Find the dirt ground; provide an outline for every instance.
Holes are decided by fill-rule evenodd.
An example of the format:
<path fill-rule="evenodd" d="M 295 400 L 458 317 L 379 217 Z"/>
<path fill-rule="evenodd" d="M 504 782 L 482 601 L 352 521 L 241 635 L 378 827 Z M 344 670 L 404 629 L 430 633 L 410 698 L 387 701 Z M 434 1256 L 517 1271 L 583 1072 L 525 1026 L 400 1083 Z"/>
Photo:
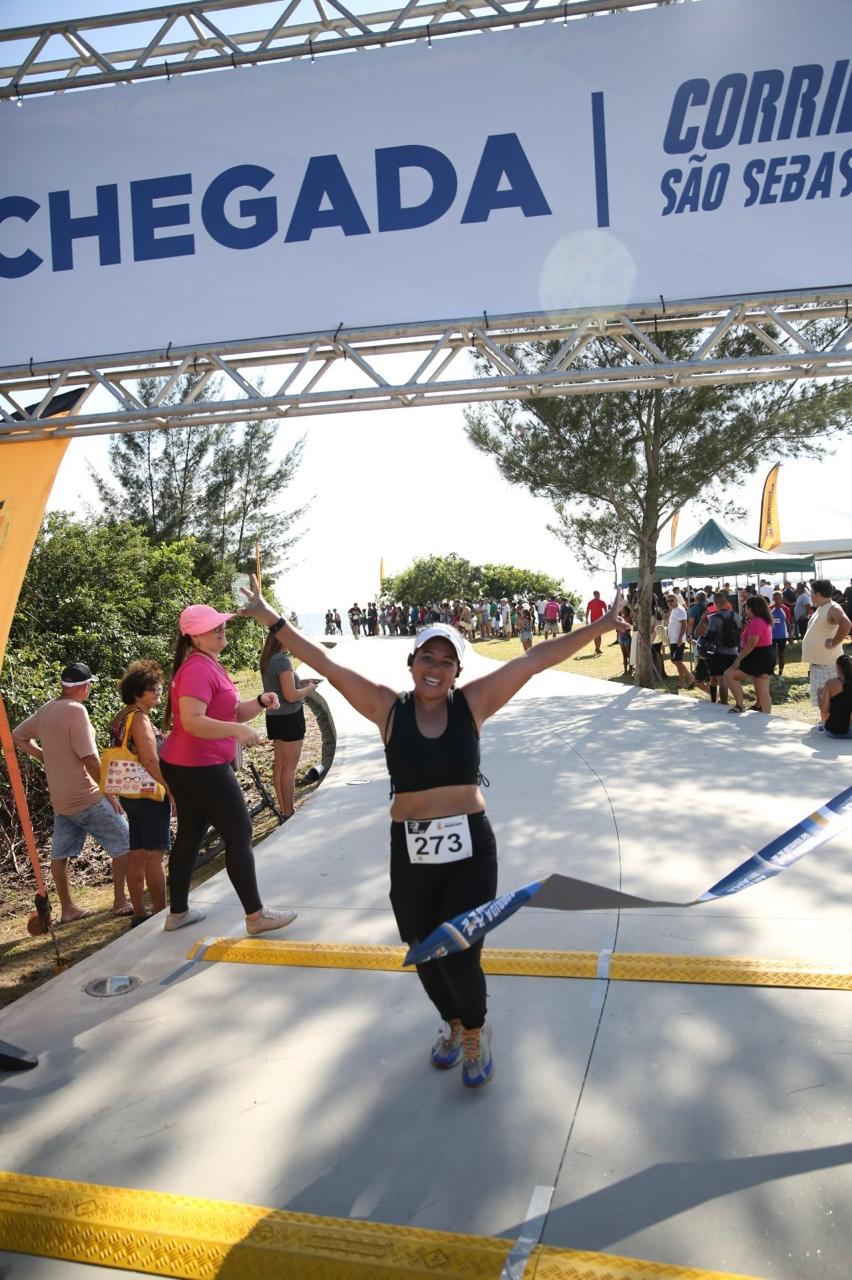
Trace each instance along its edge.
<path fill-rule="evenodd" d="M 129 929 L 129 919 L 114 916 L 110 858 L 89 840 L 83 851 L 70 865 L 70 877 L 75 901 L 95 914 L 84 919 L 55 927 L 56 947 L 49 935 L 31 938 L 26 929 L 27 918 L 34 909 L 35 881 L 27 861 L 17 876 L 9 865 L 0 872 L 0 1009 L 54 976 L 60 967 L 70 967 Z M 312 767 L 322 765 L 326 773 L 333 760 L 333 733 L 323 712 L 306 703 L 306 735 L 297 775 L 296 808 L 300 807 L 322 782 L 307 782 L 305 776 Z M 247 767 L 239 775 L 249 810 L 261 809 L 253 818 L 253 838 L 256 845 L 278 828 L 277 815 L 264 804 L 260 791 Z M 265 788 L 273 799 L 272 774 L 273 745 L 265 743 L 246 752 L 246 764 L 253 763 Z M 203 850 L 192 883 L 196 886 L 224 868 L 223 852 L 206 861 Z M 43 871 L 55 919 L 58 919 L 58 903 L 49 876 L 49 861 L 44 860 Z"/>

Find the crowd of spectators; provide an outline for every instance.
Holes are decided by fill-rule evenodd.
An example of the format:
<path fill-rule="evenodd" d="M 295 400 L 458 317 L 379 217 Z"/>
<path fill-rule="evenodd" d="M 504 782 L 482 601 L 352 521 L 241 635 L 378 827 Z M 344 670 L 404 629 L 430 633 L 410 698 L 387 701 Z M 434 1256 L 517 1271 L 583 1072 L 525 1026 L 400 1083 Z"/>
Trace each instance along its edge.
<path fill-rule="evenodd" d="M 526 648 L 536 634 L 550 639 L 560 633 L 569 634 L 574 626 L 575 610 L 570 598 L 552 596 L 535 599 L 484 598 L 476 600 L 460 599 L 411 604 L 370 602 L 362 609 L 356 601 L 348 611 L 348 621 L 353 636 L 414 636 L 423 627 L 436 623 L 443 623 L 454 627 L 470 640 L 520 638 Z M 337 610 L 328 610 L 325 616 L 326 634 L 342 633 Z"/>
<path fill-rule="evenodd" d="M 660 682 L 674 675 L 680 689 L 699 689 L 734 712 L 745 710 L 743 683 L 754 683 L 755 709 L 768 713 L 771 708 L 771 680 L 783 678 L 788 643 L 803 642 L 802 660 L 808 665 L 811 700 L 825 723 L 828 713 L 824 684 L 844 679 L 835 662 L 852 625 L 852 582 L 842 591 L 823 579 L 793 584 L 763 578 L 742 587 L 725 582 L 719 588 L 654 584 L 650 641 L 654 671 Z M 470 641 L 517 638 L 526 651 L 537 636 L 545 640 L 573 630 L 576 608 L 568 597 L 544 596 L 536 599 L 498 598 L 438 600 L 417 604 L 370 602 L 363 608 L 356 602 L 346 613 L 353 636 L 415 636 L 423 627 L 440 622 L 454 627 Z M 635 586 L 628 588 L 620 617 L 631 626 L 611 643 L 619 645 L 624 675 L 634 676 L 641 644 Z M 597 589 L 580 612 L 580 621 L 594 622 L 608 609 L 607 601 Z M 342 634 L 340 614 L 335 610 L 326 611 L 326 633 Z M 595 638 L 594 655 L 601 655 L 600 636 Z M 820 632 L 818 640 L 813 625 L 816 614 Z"/>
<path fill-rule="evenodd" d="M 824 724 L 828 719 L 830 699 L 823 695 L 826 684 L 832 682 L 832 694 L 837 695 L 836 681 L 846 678 L 837 663 L 843 658 L 842 647 L 852 628 L 852 582 L 842 591 L 823 578 L 793 585 L 762 578 L 758 583 L 734 588 L 728 582 L 714 592 L 713 587 L 679 589 L 657 585 L 652 602 L 652 649 L 655 672 L 661 679 L 666 677 L 665 660 L 672 662 L 681 689 L 701 688 L 714 702 L 732 700 L 731 713 L 744 711 L 743 682 L 755 684 L 755 709 L 767 713 L 771 710 L 771 680 L 783 678 L 788 642 L 802 642 L 801 660 L 808 665 L 811 704 L 818 708 Z M 622 616 L 632 624 L 629 645 L 625 636 L 621 636 L 624 673 L 633 674 L 640 642 L 635 607 L 635 588 L 630 588 Z"/>

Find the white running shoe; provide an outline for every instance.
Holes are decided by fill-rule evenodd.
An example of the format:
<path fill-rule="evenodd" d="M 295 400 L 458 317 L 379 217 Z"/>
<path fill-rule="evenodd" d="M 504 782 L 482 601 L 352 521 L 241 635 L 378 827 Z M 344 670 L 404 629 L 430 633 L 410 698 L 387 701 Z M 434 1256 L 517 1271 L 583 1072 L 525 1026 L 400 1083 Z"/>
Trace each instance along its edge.
<path fill-rule="evenodd" d="M 185 913 L 176 915 L 170 912 L 166 917 L 164 928 L 165 931 L 175 931 L 193 924 L 200 922 L 206 918 L 206 913 L 200 909 L 194 908 L 189 908 Z"/>
<path fill-rule="evenodd" d="M 248 934 L 254 936 L 265 932 L 278 930 L 284 928 L 295 920 L 298 912 L 287 908 L 264 908 L 260 917 L 254 920 L 246 919 L 246 930 Z"/>

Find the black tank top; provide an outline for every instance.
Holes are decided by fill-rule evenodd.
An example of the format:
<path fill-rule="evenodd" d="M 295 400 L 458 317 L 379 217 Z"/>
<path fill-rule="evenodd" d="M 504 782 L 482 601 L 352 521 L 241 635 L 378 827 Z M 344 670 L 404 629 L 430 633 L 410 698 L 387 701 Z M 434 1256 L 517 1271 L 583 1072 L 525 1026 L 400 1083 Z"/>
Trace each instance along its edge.
<path fill-rule="evenodd" d="M 392 709 L 393 718 L 392 735 L 385 747 L 386 760 L 391 782 L 391 795 L 454 785 L 475 785 L 482 779 L 479 771 L 480 755 L 479 736 L 464 694 L 460 689 L 449 692 L 447 703 L 448 717 L 445 732 L 438 738 L 428 738 L 421 733 L 416 722 L 414 698 L 410 692 L 400 694 Z"/>
<path fill-rule="evenodd" d="M 849 730 L 852 717 L 852 687 L 844 683 L 842 691 L 831 698 L 829 702 L 829 714 L 825 726 L 828 731 L 839 734 L 846 734 Z"/>

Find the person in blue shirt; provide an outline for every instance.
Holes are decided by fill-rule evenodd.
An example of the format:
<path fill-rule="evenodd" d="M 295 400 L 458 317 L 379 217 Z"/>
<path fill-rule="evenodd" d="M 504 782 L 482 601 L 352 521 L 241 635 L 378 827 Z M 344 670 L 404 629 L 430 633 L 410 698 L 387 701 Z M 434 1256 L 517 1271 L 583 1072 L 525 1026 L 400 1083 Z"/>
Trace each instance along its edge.
<path fill-rule="evenodd" d="M 773 600 L 770 610 L 772 625 L 772 640 L 776 655 L 779 676 L 783 675 L 785 664 L 785 655 L 786 645 L 790 635 L 790 628 L 791 620 L 789 607 L 785 605 L 782 591 L 776 590 L 773 594 Z"/>

